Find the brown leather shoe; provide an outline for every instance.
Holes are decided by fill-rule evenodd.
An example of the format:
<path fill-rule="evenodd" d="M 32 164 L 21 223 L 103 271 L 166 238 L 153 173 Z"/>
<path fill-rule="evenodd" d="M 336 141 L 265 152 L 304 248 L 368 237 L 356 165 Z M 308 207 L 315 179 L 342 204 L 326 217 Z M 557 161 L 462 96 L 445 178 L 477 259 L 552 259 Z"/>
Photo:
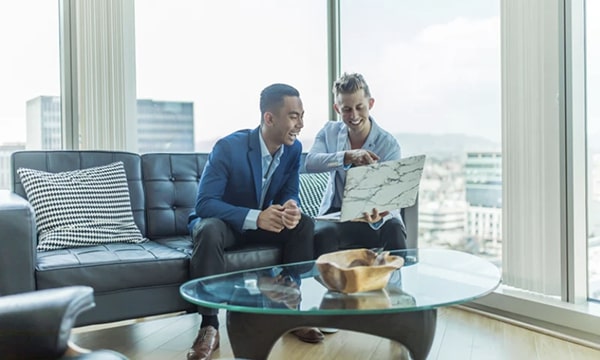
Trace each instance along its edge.
<path fill-rule="evenodd" d="M 187 354 L 187 360 L 208 360 L 212 359 L 212 355 L 213 351 L 219 347 L 220 343 L 219 331 L 212 326 L 205 326 L 200 329 L 196 338 L 191 348 Z"/>
<path fill-rule="evenodd" d="M 300 328 L 291 332 L 296 336 L 302 341 L 309 343 L 318 343 L 324 340 L 324 336 L 318 328 Z"/>

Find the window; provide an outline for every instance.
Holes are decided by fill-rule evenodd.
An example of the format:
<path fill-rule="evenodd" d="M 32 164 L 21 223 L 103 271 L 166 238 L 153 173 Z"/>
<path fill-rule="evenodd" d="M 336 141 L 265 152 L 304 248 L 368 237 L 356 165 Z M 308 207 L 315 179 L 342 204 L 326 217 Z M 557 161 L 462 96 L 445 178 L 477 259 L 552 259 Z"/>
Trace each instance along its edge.
<path fill-rule="evenodd" d="M 138 129 L 143 120 L 149 135 L 166 134 L 164 139 L 146 137 L 159 146 L 154 151 L 173 149 L 176 141 L 164 124 L 189 131 L 191 113 L 195 151 L 208 151 L 216 139 L 241 127 L 254 127 L 259 123 L 258 92 L 271 82 L 289 82 L 301 91 L 306 111 L 306 125 L 301 138 L 306 149 L 328 116 L 329 102 L 328 66 L 327 49 L 327 5 L 341 5 L 341 70 L 363 72 L 377 101 L 372 114 L 383 127 L 398 135 L 404 154 L 427 153 L 428 161 L 421 186 L 420 209 L 421 246 L 438 246 L 442 235 L 448 240 L 448 245 L 494 258 L 492 250 L 502 248 L 503 281 L 515 284 L 513 289 L 503 288 L 475 303 L 485 309 L 510 314 L 522 320 L 560 326 L 599 336 L 600 310 L 595 302 L 579 303 L 582 291 L 598 300 L 595 267 L 597 263 L 596 195 L 596 135 L 600 126 L 595 100 L 598 96 L 597 25 L 587 21 L 587 126 L 572 123 L 565 113 L 566 98 L 585 87 L 564 87 L 570 51 L 584 41 L 583 32 L 571 32 L 571 42 L 562 38 L 563 28 L 582 26 L 583 0 L 496 0 L 449 2 L 440 0 L 409 3 L 379 0 L 238 1 L 145 1 L 136 2 L 137 99 L 138 111 Z M 27 141 L 28 135 L 42 132 L 41 127 L 25 127 L 27 101 L 41 96 L 56 97 L 59 93 L 57 22 L 56 2 L 27 0 L 22 4 L 14 1 L 4 6 L 0 21 L 7 56 L 0 60 L 2 98 L 0 143 Z M 127 27 L 109 26 L 106 31 L 128 33 L 134 22 L 129 1 L 121 10 L 105 12 L 122 14 Z M 78 2 L 75 20 L 97 14 L 96 2 Z M 583 206 L 570 203 L 575 185 L 588 182 Z M 67 97 L 80 105 L 103 95 L 80 91 Z M 563 163 L 579 161 L 587 153 L 587 178 Z M 95 41 L 84 55 L 74 52 L 74 57 L 107 53 L 102 41 Z M 598 0 L 587 1 L 587 19 L 598 18 Z M 583 148 L 586 135 L 588 147 L 573 156 L 567 138 Z M 587 219 L 587 227 L 570 226 L 573 219 Z M 105 118 L 91 107 L 95 125 Z M 502 212 L 487 203 L 502 201 Z M 126 78 L 122 87 L 134 86 L 133 78 Z M 565 129 L 571 126 L 582 133 L 575 136 Z M 106 136 L 123 136 L 122 131 L 107 132 Z M 481 242 L 483 234 L 498 238 Z M 588 217 L 576 215 L 586 208 Z M 573 68 L 585 69 L 578 61 Z M 502 131 L 502 153 L 498 150 Z M 19 99 L 15 94 L 29 92 Z"/>
<path fill-rule="evenodd" d="M 147 1 L 136 1 L 136 67 L 138 107 L 138 122 L 151 117 L 152 125 L 138 123 L 139 145 L 151 144 L 155 147 L 144 147 L 143 151 L 168 151 L 173 145 L 189 151 L 209 151 L 217 139 L 239 129 L 257 127 L 260 122 L 259 95 L 263 88 L 275 82 L 289 83 L 300 91 L 305 111 L 305 126 L 299 137 L 305 151 L 309 149 L 316 133 L 328 118 L 327 31 L 327 4 L 321 0 L 302 1 L 282 0 L 256 1 L 233 0 L 227 1 L 203 1 L 183 0 Z M 174 134 L 183 133 L 194 134 L 194 137 L 177 138 Z M 181 121 L 177 124 L 172 123 L 175 116 Z M 156 20 L 160 18 L 161 26 L 156 26 Z"/>
<path fill-rule="evenodd" d="M 341 37 L 341 71 L 363 73 L 376 102 L 371 113 L 379 125 L 396 136 L 401 146 L 403 156 L 423 154 L 428 155 L 419 194 L 420 247 L 450 247 L 471 252 L 490 259 L 501 267 L 501 234 L 499 230 L 502 219 L 501 149 L 500 78 L 500 39 L 499 0 L 457 2 L 433 0 L 417 2 L 405 2 L 381 0 L 363 0 L 349 2 L 341 1 L 340 15 Z"/>
<path fill-rule="evenodd" d="M 60 90 L 58 1 L 36 0 L 26 1 L 13 1 L 3 4 L 0 13 L 0 33 L 2 33 L 2 49 L 4 55 L 0 57 L 0 97 L 3 101 L 0 110 L 0 189 L 7 189 L 11 187 L 10 156 L 14 151 L 27 149 L 61 149 Z"/>

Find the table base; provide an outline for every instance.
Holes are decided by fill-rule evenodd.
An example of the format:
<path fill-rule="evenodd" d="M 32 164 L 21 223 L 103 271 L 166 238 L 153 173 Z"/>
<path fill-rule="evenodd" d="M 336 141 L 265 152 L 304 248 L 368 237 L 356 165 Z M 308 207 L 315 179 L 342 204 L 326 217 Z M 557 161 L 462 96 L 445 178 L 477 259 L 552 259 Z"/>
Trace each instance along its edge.
<path fill-rule="evenodd" d="M 426 359 L 432 345 L 436 327 L 437 313 L 436 309 L 418 311 L 380 314 L 314 315 L 287 315 L 250 313 L 227 311 L 227 329 L 230 342 L 233 352 L 236 357 L 258 360 L 266 359 L 274 345 L 283 334 L 300 327 L 331 327 L 375 335 L 399 342 L 408 349 L 415 360 Z"/>

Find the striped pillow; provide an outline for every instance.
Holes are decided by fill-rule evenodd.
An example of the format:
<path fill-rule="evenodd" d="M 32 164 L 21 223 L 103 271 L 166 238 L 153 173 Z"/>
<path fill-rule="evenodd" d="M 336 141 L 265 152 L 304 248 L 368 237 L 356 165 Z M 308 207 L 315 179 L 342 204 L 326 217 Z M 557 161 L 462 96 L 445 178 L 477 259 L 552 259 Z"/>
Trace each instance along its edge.
<path fill-rule="evenodd" d="M 38 251 L 47 251 L 57 249 L 113 243 L 140 243 L 145 241 L 134 221 L 125 171 L 122 161 L 103 166 L 59 173 L 50 173 L 34 169 L 20 168 L 17 171 L 29 200 L 34 209 L 38 233 Z"/>
<path fill-rule="evenodd" d="M 299 188 L 299 196 L 301 203 L 302 212 L 314 218 L 318 213 L 328 181 L 329 175 L 328 171 L 323 173 L 301 173 L 299 179 L 300 183 Z"/>

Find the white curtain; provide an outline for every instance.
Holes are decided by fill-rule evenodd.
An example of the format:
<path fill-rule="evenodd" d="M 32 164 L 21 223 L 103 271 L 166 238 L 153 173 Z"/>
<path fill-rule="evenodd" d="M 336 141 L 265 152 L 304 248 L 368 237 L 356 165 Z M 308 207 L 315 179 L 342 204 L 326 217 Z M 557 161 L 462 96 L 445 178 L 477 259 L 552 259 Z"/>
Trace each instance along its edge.
<path fill-rule="evenodd" d="M 561 176 L 565 175 L 561 168 L 561 148 L 564 144 L 564 137 L 561 137 L 560 94 L 561 43 L 558 0 L 503 0 L 501 9 L 502 29 L 502 61 L 503 191 L 503 283 L 520 289 L 553 296 L 561 296 L 561 236 L 565 226 L 561 219 Z"/>
<path fill-rule="evenodd" d="M 135 84 L 135 43 L 134 20 L 134 0 L 74 0 L 71 4 L 74 9 L 71 13 L 75 36 L 73 50 L 76 73 L 74 82 L 76 85 L 75 98 L 77 102 L 78 113 L 74 116 L 78 119 L 79 149 L 108 150 L 123 150 L 137 152 L 136 99 Z"/>

